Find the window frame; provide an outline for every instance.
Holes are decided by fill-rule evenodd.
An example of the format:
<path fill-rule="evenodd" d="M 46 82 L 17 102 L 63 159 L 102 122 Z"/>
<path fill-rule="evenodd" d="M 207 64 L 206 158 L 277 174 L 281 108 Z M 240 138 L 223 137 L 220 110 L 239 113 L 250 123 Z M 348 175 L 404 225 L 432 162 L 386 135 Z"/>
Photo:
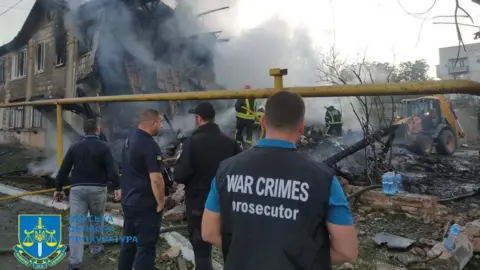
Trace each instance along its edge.
<path fill-rule="evenodd" d="M 15 109 L 11 108 L 9 108 L 4 112 L 7 114 L 6 121 L 6 128 L 9 129 L 14 129 L 15 127 Z"/>
<path fill-rule="evenodd" d="M 12 70 L 11 76 L 11 80 L 18 80 L 27 77 L 27 49 L 25 48 L 12 55 L 11 58 L 11 72 Z M 17 74 L 19 61 L 19 56 L 22 54 L 24 54 L 23 62 L 23 75 L 19 75 Z"/>
<path fill-rule="evenodd" d="M 0 57 L 0 86 L 4 85 L 5 83 L 6 75 L 5 77 L 6 73 L 5 70 L 6 64 L 5 66 L 6 62 L 6 61 L 5 57 Z"/>
<path fill-rule="evenodd" d="M 43 116 L 40 111 L 32 107 L 31 114 L 31 127 L 36 129 L 41 128 L 43 128 Z M 36 122 L 36 116 L 38 116 L 37 120 L 38 120 L 38 125 L 36 125 L 37 121 Z"/>
<path fill-rule="evenodd" d="M 55 38 L 55 67 L 61 67 L 65 65 L 66 64 L 67 52 L 67 34 L 65 33 Z M 60 46 L 56 43 L 60 41 L 63 41 L 63 49 L 61 50 L 57 47 Z M 63 57 L 60 56 L 64 55 L 63 56 Z M 60 52 L 61 54 L 58 53 Z"/>
<path fill-rule="evenodd" d="M 35 74 L 43 73 L 45 69 L 46 51 L 46 43 L 44 42 L 40 42 L 36 44 L 35 51 L 35 60 L 34 64 L 35 68 Z M 40 69 L 39 67 L 39 54 L 38 56 L 39 50 L 39 46 L 41 46 L 41 65 L 42 65 Z"/>
<path fill-rule="evenodd" d="M 25 108 L 23 107 L 17 107 L 13 110 L 15 111 L 14 118 L 14 128 L 17 129 L 23 129 L 25 126 Z"/>

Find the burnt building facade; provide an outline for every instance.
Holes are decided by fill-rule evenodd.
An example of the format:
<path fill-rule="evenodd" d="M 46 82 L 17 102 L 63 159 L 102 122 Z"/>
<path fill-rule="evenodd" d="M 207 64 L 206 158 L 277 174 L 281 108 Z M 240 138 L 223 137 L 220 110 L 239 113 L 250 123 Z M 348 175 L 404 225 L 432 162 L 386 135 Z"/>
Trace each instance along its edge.
<path fill-rule="evenodd" d="M 37 0 L 20 31 L 12 41 L 0 47 L 0 99 L 5 103 L 33 100 L 85 96 L 131 94 L 188 91 L 197 91 L 205 89 L 220 89 L 215 83 L 213 55 L 218 33 L 204 31 L 196 24 L 197 16 L 190 14 L 186 15 L 183 9 L 173 8 L 160 1 L 94 0 L 73 8 L 60 1 Z M 64 106 L 65 132 L 79 134 L 82 118 L 102 117 L 104 125 L 104 133 L 108 140 L 114 141 L 123 137 L 136 121 L 136 113 L 145 107 L 156 108 L 170 116 L 183 112 L 190 104 L 174 102 L 79 104 Z M 54 147 L 56 142 L 55 125 L 55 114 L 53 106 L 5 109 L 1 113 L 1 123 L 0 142 L 18 141 L 32 147 Z"/>
<path fill-rule="evenodd" d="M 73 63 L 69 64 L 68 56 L 73 47 L 68 45 L 68 40 L 72 40 L 73 36 L 66 32 L 58 12 L 52 6 L 46 5 L 47 1 L 36 1 L 23 26 L 14 39 L 10 42 L 0 47 L 0 100 L 5 103 L 26 101 L 42 98 L 60 98 L 70 96 L 73 88 Z M 48 115 L 44 115 L 37 108 L 27 107 L 19 107 L 8 109 L 0 109 L 0 142 L 6 143 L 19 142 L 28 146 L 44 148 L 47 143 L 49 120 Z"/>

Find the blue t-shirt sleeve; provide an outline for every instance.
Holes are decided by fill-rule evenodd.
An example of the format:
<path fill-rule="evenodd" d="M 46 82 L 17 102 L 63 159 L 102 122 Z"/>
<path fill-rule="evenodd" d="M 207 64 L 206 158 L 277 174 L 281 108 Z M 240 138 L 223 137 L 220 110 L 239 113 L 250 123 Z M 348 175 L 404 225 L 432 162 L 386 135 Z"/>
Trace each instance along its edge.
<path fill-rule="evenodd" d="M 339 225 L 353 225 L 352 214 L 349 207 L 348 201 L 338 180 L 337 177 L 334 176 L 332 180 L 331 187 L 329 202 L 328 215 L 328 222 L 332 224 Z"/>
<path fill-rule="evenodd" d="M 220 211 L 219 197 L 218 194 L 216 186 L 216 181 L 215 177 L 212 181 L 211 186 L 211 188 L 206 201 L 205 208 L 210 211 L 213 212 L 219 213 Z"/>

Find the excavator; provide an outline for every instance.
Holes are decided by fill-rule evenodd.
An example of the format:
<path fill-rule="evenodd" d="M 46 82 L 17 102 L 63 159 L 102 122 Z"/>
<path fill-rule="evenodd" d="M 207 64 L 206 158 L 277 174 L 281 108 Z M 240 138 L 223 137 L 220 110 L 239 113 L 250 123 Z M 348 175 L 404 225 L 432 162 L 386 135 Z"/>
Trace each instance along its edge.
<path fill-rule="evenodd" d="M 427 156 L 435 152 L 440 155 L 452 155 L 459 146 L 459 139 L 465 137 L 465 133 L 454 111 L 451 101 L 442 95 L 434 95 L 430 96 L 425 96 L 417 98 L 402 100 L 400 113 L 392 123 L 398 126 L 395 132 L 395 137 L 394 144 L 403 146 L 409 150 L 417 154 Z"/>

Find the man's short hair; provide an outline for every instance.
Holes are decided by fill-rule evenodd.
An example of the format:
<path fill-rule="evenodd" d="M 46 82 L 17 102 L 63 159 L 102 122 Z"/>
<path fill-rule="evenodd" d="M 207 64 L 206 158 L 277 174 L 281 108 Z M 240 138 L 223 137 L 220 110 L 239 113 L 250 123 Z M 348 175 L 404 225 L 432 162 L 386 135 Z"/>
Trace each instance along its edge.
<path fill-rule="evenodd" d="M 99 119 L 91 118 L 87 118 L 89 119 L 84 119 L 83 123 L 84 133 L 87 134 L 92 134 L 96 132 L 100 124 L 98 120 Z"/>
<path fill-rule="evenodd" d="M 301 96 L 296 93 L 285 91 L 281 91 L 277 92 L 268 98 L 265 107 L 265 111 L 264 115 L 267 127 L 269 127 L 280 130 L 290 131 L 294 131 L 299 123 L 304 120 L 305 109 L 305 105 L 303 100 Z"/>
<path fill-rule="evenodd" d="M 143 111 L 142 111 L 140 115 L 140 122 L 153 121 L 160 117 L 161 115 L 162 114 L 158 111 L 154 109 L 147 109 Z"/>

